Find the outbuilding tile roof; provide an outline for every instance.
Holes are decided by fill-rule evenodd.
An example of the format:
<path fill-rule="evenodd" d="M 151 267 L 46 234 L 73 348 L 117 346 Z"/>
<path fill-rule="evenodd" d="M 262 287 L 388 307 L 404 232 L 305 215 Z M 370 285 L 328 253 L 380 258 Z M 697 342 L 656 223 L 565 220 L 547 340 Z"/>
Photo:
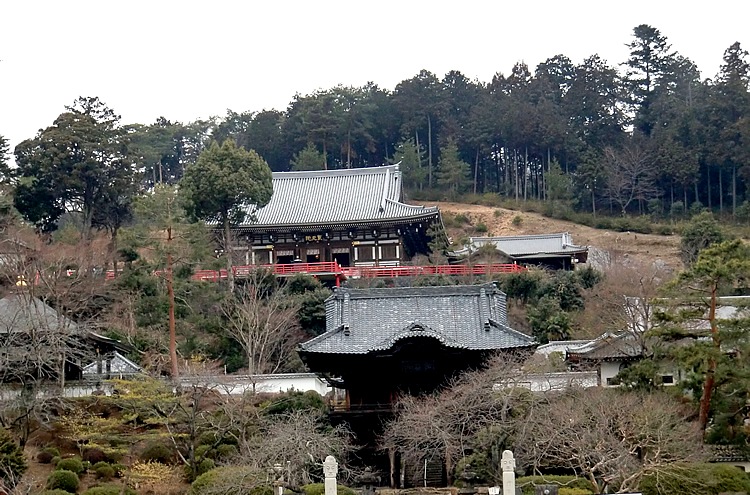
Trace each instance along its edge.
<path fill-rule="evenodd" d="M 300 345 L 300 353 L 364 354 L 391 349 L 400 340 L 416 337 L 434 338 L 448 347 L 470 350 L 493 350 L 534 347 L 534 338 L 508 327 L 507 320 L 505 295 L 492 284 L 476 286 L 457 286 L 368 289 L 339 288 L 326 302 L 326 332 Z"/>
<path fill-rule="evenodd" d="M 473 247 L 477 248 L 485 244 L 494 244 L 498 250 L 512 257 L 524 257 L 542 254 L 573 254 L 587 251 L 588 247 L 574 245 L 572 241 L 572 237 L 568 232 L 563 233 L 513 236 L 483 237 L 474 237 L 470 238 L 470 243 Z"/>
<path fill-rule="evenodd" d="M 594 340 L 579 346 L 569 348 L 567 352 L 567 358 L 575 357 L 579 359 L 593 360 L 626 359 L 639 358 L 643 356 L 644 343 L 632 332 L 625 331 L 617 333 L 606 333 Z"/>
<path fill-rule="evenodd" d="M 433 217 L 438 214 L 438 208 L 408 205 L 401 202 L 401 176 L 398 165 L 338 170 L 283 172 L 273 173 L 273 195 L 268 205 L 256 211 L 253 205 L 246 209 L 249 219 L 241 228 L 266 228 L 270 226 L 292 226 L 342 224 L 353 224 Z"/>

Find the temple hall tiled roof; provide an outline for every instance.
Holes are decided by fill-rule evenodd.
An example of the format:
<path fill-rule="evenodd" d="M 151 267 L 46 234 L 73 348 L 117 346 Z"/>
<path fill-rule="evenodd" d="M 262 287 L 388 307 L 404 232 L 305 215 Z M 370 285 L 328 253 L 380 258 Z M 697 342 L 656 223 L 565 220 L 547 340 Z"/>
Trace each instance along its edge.
<path fill-rule="evenodd" d="M 384 223 L 396 220 L 434 217 L 438 215 L 438 208 L 408 205 L 401 202 L 401 176 L 398 165 L 338 170 L 283 172 L 273 173 L 273 194 L 269 204 L 257 211 L 252 207 L 247 208 L 247 214 L 255 214 L 255 221 L 248 221 L 240 228 L 261 228 L 285 226 L 292 227 L 296 226 L 337 224 L 352 225 L 372 223 Z"/>
<path fill-rule="evenodd" d="M 338 289 L 326 302 L 326 332 L 300 345 L 300 353 L 364 354 L 391 349 L 400 340 L 415 337 L 433 337 L 447 347 L 471 350 L 493 350 L 534 347 L 536 343 L 533 338 L 509 327 L 507 321 L 505 295 L 492 284 L 477 286 L 452 286 L 374 289 Z"/>

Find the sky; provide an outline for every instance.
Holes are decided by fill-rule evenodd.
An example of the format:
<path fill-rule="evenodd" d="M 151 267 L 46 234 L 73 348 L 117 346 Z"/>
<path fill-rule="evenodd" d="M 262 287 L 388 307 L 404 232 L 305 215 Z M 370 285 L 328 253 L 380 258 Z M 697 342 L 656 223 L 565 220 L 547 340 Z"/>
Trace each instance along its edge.
<path fill-rule="evenodd" d="M 496 72 L 509 73 L 516 62 L 523 61 L 531 68 L 557 54 L 564 54 L 577 64 L 596 52 L 614 66 L 626 60 L 634 26 L 646 23 L 660 30 L 677 52 L 695 61 L 704 78 L 716 76 L 724 50 L 737 40 L 750 50 L 749 3 L 743 0 L 714 0 L 710 2 L 663 0 L 615 2 L 610 0 L 526 1 L 497 0 L 465 1 L 382 0 L 365 2 L 353 0 L 212 0 L 208 1 L 136 0 L 0 0 L 0 134 L 9 139 L 12 147 L 46 127 L 79 96 L 97 96 L 123 118 L 123 123 L 151 124 L 161 115 L 173 121 L 187 122 L 233 112 L 285 109 L 296 93 L 303 95 L 338 85 L 359 86 L 371 81 L 388 90 L 425 68 L 440 77 L 451 70 L 459 70 L 469 78 L 488 83 Z"/>

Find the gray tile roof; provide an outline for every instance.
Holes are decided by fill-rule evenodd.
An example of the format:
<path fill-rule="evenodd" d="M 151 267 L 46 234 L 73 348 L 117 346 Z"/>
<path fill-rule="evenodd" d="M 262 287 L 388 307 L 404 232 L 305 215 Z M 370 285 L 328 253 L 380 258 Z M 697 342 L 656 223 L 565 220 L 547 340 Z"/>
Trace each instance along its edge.
<path fill-rule="evenodd" d="M 499 251 L 513 258 L 533 258 L 542 255 L 572 255 L 580 253 L 586 253 L 589 249 L 585 246 L 578 246 L 573 244 L 572 237 L 568 232 L 562 233 L 514 236 L 480 237 L 471 237 L 468 246 L 455 254 L 467 254 L 486 244 L 494 244 Z"/>
<path fill-rule="evenodd" d="M 632 332 L 606 333 L 594 340 L 579 346 L 569 348 L 567 352 L 567 358 L 576 357 L 580 359 L 594 360 L 625 359 L 639 358 L 643 356 L 644 346 L 643 342 Z"/>
<path fill-rule="evenodd" d="M 79 331 L 77 325 L 69 319 L 61 315 L 51 307 L 39 299 L 24 293 L 14 293 L 0 299 L 0 334 L 5 334 L 13 332 L 22 332 L 27 333 L 33 330 L 51 330 L 64 329 L 67 334 Z"/>
<path fill-rule="evenodd" d="M 558 352 L 565 354 L 568 350 L 588 344 L 592 342 L 591 340 L 571 340 L 567 341 L 551 341 L 546 344 L 538 346 L 535 352 L 536 355 L 548 356 L 554 352 Z"/>
<path fill-rule="evenodd" d="M 519 256 L 539 254 L 570 254 L 587 250 L 586 247 L 574 245 L 572 241 L 572 237 L 568 232 L 563 233 L 517 236 L 488 237 L 482 238 L 479 237 L 471 238 L 470 242 L 478 247 L 486 243 L 494 243 L 499 250 L 511 256 Z"/>
<path fill-rule="evenodd" d="M 470 350 L 493 350 L 534 347 L 535 343 L 533 338 L 507 326 L 507 319 L 505 295 L 492 284 L 477 286 L 460 286 L 366 289 L 339 288 L 326 302 L 326 332 L 300 345 L 300 353 L 363 354 L 390 349 L 400 340 L 415 337 L 429 337 L 439 340 L 444 346 Z"/>
<path fill-rule="evenodd" d="M 247 208 L 248 215 L 255 213 L 256 221 L 248 221 L 239 227 L 261 228 L 271 226 L 292 226 L 342 224 L 352 224 L 432 217 L 438 214 L 438 208 L 408 205 L 401 202 L 401 176 L 398 165 L 340 170 L 284 172 L 273 173 L 273 194 L 269 204 L 257 211 L 252 207 Z"/>

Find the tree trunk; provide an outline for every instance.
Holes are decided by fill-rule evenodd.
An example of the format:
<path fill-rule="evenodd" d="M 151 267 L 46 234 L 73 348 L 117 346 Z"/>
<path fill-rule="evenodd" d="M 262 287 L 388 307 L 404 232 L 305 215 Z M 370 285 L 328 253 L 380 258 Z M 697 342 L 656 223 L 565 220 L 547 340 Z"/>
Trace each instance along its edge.
<path fill-rule="evenodd" d="M 421 174 L 421 170 L 422 166 L 420 149 L 419 138 L 417 130 L 415 128 L 415 143 L 417 155 L 417 161 L 418 169 L 420 169 L 420 177 L 422 177 Z M 423 190 L 423 184 L 422 180 L 420 180 L 419 187 L 420 190 Z"/>
<path fill-rule="evenodd" d="M 428 133 L 428 185 L 431 189 L 432 187 L 433 163 L 432 140 L 431 119 L 429 114 L 427 115 Z"/>
<path fill-rule="evenodd" d="M 732 217 L 734 221 L 736 217 L 737 202 L 736 197 L 737 199 L 736 177 L 737 173 L 735 164 L 733 164 L 732 173 Z"/>
<path fill-rule="evenodd" d="M 223 239 L 224 243 L 225 254 L 227 258 L 226 264 L 227 268 L 227 278 L 230 293 L 234 294 L 235 283 L 233 269 L 231 238 L 230 226 L 228 213 L 225 214 L 223 219 L 224 227 Z"/>
<path fill-rule="evenodd" d="M 707 164 L 707 180 L 708 206 L 709 210 L 712 209 L 712 196 L 710 176 L 710 165 Z"/>
<path fill-rule="evenodd" d="M 479 159 L 480 147 L 478 146 L 476 151 L 475 160 L 474 178 L 473 185 L 473 192 L 476 196 L 477 192 L 478 181 L 479 169 Z"/>
<path fill-rule="evenodd" d="M 171 371 L 171 376 L 173 381 L 177 380 L 179 376 L 177 356 L 176 351 L 176 331 L 175 308 L 175 300 L 173 280 L 173 268 L 172 245 L 173 238 L 171 225 L 167 227 L 167 237 L 166 280 L 169 304 L 169 348 Z"/>
<path fill-rule="evenodd" d="M 350 169 L 351 167 L 351 130 L 347 130 L 347 168 Z"/>
<path fill-rule="evenodd" d="M 724 213 L 723 212 L 723 183 L 722 170 L 723 169 L 719 168 L 719 204 L 720 214 Z"/>
<path fill-rule="evenodd" d="M 710 357 L 705 380 L 703 386 L 702 395 L 700 400 L 699 423 L 703 431 L 705 432 L 708 422 L 713 390 L 715 382 L 715 373 L 717 365 L 716 361 L 714 357 Z M 717 351 L 720 347 L 720 341 L 716 316 L 718 283 L 714 283 L 711 288 L 710 304 L 708 317 L 713 344 Z"/>

